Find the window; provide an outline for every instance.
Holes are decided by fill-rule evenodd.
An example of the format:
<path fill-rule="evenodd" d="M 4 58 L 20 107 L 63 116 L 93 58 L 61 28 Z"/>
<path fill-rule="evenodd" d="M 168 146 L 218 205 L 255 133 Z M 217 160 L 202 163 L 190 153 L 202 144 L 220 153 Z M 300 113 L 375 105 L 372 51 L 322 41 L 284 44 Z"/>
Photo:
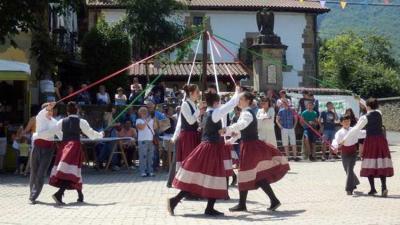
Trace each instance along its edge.
<path fill-rule="evenodd" d="M 193 19 L 193 25 L 198 26 L 203 24 L 203 17 L 201 16 L 194 16 Z"/>

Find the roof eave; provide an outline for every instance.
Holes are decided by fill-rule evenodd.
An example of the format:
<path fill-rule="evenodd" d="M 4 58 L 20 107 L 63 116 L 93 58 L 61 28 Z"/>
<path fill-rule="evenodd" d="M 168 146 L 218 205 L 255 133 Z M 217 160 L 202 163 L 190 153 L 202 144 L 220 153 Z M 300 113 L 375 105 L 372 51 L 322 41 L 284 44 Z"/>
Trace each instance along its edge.
<path fill-rule="evenodd" d="M 249 6 L 234 6 L 236 7 L 228 6 L 188 6 L 189 11 L 190 10 L 201 10 L 222 11 L 258 11 L 264 8 L 269 8 L 273 10 L 273 11 L 286 12 L 297 12 L 316 13 L 321 14 L 329 12 L 331 10 L 328 8 L 323 8 L 319 9 L 307 8 L 285 7 L 271 7 Z M 86 6 L 90 9 L 125 9 L 124 5 L 116 4 L 99 5 L 93 4 L 89 4 Z"/>

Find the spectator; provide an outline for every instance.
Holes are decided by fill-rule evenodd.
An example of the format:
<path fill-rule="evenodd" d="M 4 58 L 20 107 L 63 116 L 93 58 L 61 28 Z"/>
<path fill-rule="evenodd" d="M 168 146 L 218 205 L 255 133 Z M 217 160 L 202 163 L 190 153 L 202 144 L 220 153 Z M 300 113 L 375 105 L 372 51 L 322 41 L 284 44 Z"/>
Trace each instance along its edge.
<path fill-rule="evenodd" d="M 319 122 L 318 119 L 318 114 L 313 110 L 314 106 L 313 102 L 308 102 L 306 106 L 307 106 L 307 110 L 303 111 L 301 115 L 304 120 L 303 122 L 302 120 L 304 131 L 303 135 L 304 137 L 304 143 L 306 154 L 306 156 L 309 156 L 309 160 L 311 161 L 315 161 L 315 142 L 316 140 L 314 132 L 310 127 L 315 128 L 316 128 Z"/>
<path fill-rule="evenodd" d="M 81 105 L 90 105 L 91 103 L 91 98 L 90 93 L 86 90 L 83 91 L 78 94 L 77 101 L 77 103 Z M 81 87 L 81 89 L 85 89 L 87 88 L 87 84 L 82 84 Z"/>
<path fill-rule="evenodd" d="M 142 90 L 142 85 L 139 83 L 138 78 L 135 77 L 133 80 L 133 83 L 130 88 L 131 90 L 131 92 L 129 96 L 129 101 L 131 104 L 134 100 L 135 102 L 132 104 L 142 105 L 144 100 L 143 96 L 145 95 L 140 95 L 143 89 Z"/>
<path fill-rule="evenodd" d="M 163 132 L 163 136 L 165 137 L 163 140 L 162 145 L 163 143 L 163 149 L 167 152 L 168 158 L 168 162 L 170 162 L 171 156 L 175 148 L 174 143 L 173 143 L 168 140 L 167 142 L 166 138 L 171 139 L 174 133 L 176 128 L 177 120 L 174 116 L 174 108 L 170 106 L 165 109 L 165 113 L 170 123 L 170 127 Z M 167 165 L 164 163 L 166 162 L 164 157 L 162 157 L 163 159 L 163 165 Z"/>
<path fill-rule="evenodd" d="M 134 152 L 136 148 L 134 139 L 131 141 L 125 141 L 121 142 L 121 144 L 122 150 L 126 152 L 126 153 L 128 164 L 129 167 L 134 168 Z M 118 137 L 123 137 L 136 138 L 137 136 L 136 130 L 132 127 L 132 123 L 130 120 L 126 120 L 123 125 L 121 129 L 118 133 Z"/>
<path fill-rule="evenodd" d="M 56 99 L 57 101 L 61 99 L 62 99 L 62 82 L 60 81 L 56 81 L 55 85 L 54 89 L 55 87 L 55 91 Z"/>
<path fill-rule="evenodd" d="M 271 101 L 272 106 L 275 107 L 277 99 L 277 97 L 274 90 L 270 88 L 267 90 L 266 97 L 270 99 Z"/>
<path fill-rule="evenodd" d="M 349 116 L 350 118 L 350 122 L 351 120 L 350 126 L 353 127 L 357 124 L 358 118 L 356 118 L 354 113 L 352 109 L 351 108 L 347 108 L 345 111 L 345 115 Z"/>
<path fill-rule="evenodd" d="M 250 106 L 252 112 L 256 115 L 258 111 L 258 103 L 256 99 L 255 98 L 252 102 L 252 104 Z"/>
<path fill-rule="evenodd" d="M 260 107 L 261 107 L 258 111 L 256 115 L 256 117 L 258 121 L 258 131 L 259 139 L 274 146 L 275 147 L 277 147 L 277 145 L 275 133 L 275 110 L 273 107 L 271 100 L 268 98 L 263 97 L 261 100 Z"/>
<path fill-rule="evenodd" d="M 74 93 L 75 91 L 72 85 L 68 85 L 67 88 L 67 92 L 66 96 L 68 96 Z M 78 99 L 74 96 L 70 98 L 71 101 L 75 101 Z"/>
<path fill-rule="evenodd" d="M 25 175 L 27 174 L 23 172 L 26 171 L 28 164 L 28 160 L 30 145 L 28 144 L 28 140 L 25 136 L 21 136 L 19 140 L 18 148 L 17 167 L 15 174 Z"/>
<path fill-rule="evenodd" d="M 106 109 L 106 113 L 105 111 L 103 118 L 105 127 L 109 127 L 113 125 L 112 123 L 114 119 L 114 117 L 117 111 L 115 106 L 110 106 Z"/>
<path fill-rule="evenodd" d="M 107 105 L 111 103 L 110 97 L 108 92 L 106 92 L 106 89 L 104 85 L 100 85 L 99 87 L 99 91 L 96 95 L 97 104 L 102 105 Z"/>
<path fill-rule="evenodd" d="M 319 101 L 315 98 L 313 93 L 311 92 L 310 91 L 309 96 L 311 101 L 312 101 L 314 106 L 313 109 L 317 114 L 319 117 L 320 112 L 319 114 Z"/>
<path fill-rule="evenodd" d="M 165 93 L 166 89 L 165 82 L 160 82 L 157 86 L 153 88 L 154 96 L 154 100 L 156 104 L 160 104 L 164 103 L 165 99 Z"/>
<path fill-rule="evenodd" d="M 100 169 L 104 168 L 104 163 L 107 163 L 113 148 L 116 143 L 114 142 L 101 142 L 95 146 L 97 163 L 96 164 L 96 169 Z M 120 169 L 121 164 L 120 155 L 116 154 L 112 156 L 111 165 L 111 169 L 114 171 L 119 171 Z M 118 137 L 118 131 L 122 129 L 121 128 L 120 124 L 115 124 L 115 126 L 113 126 L 108 130 L 105 131 L 105 137 Z"/>
<path fill-rule="evenodd" d="M 138 112 L 139 117 L 136 121 L 136 126 L 138 130 L 139 160 L 139 166 L 140 172 L 142 177 L 150 176 L 154 176 L 153 163 L 154 147 L 153 140 L 155 132 L 156 125 L 154 119 L 148 116 L 148 111 L 146 107 L 141 107 Z"/>
<path fill-rule="evenodd" d="M 276 118 L 276 122 L 279 127 L 281 131 L 282 144 L 284 148 L 286 156 L 290 160 L 289 146 L 291 146 L 293 154 L 293 158 L 295 161 L 299 161 L 300 159 L 297 155 L 297 149 L 295 131 L 295 127 L 297 126 L 298 120 L 294 113 L 293 109 L 290 109 L 288 104 L 287 101 L 282 101 L 282 108 L 280 109 Z"/>
<path fill-rule="evenodd" d="M 133 123 L 131 124 L 136 124 L 137 114 L 136 109 L 132 107 L 131 106 L 125 116 L 125 121 L 128 120 L 129 120 Z"/>
<path fill-rule="evenodd" d="M 327 110 L 322 112 L 319 119 L 319 123 L 321 124 L 320 131 L 323 135 L 324 140 L 330 142 L 328 143 L 332 143 L 333 139 L 335 138 L 336 128 L 336 123 L 338 119 L 334 106 L 332 102 L 329 102 L 326 104 Z M 326 151 L 327 145 L 324 143 L 322 143 L 322 161 L 325 161 L 326 157 Z M 330 160 L 334 160 L 332 157 L 332 151 L 329 151 L 329 155 L 328 159 Z"/>
<path fill-rule="evenodd" d="M 7 145 L 6 128 L 5 121 L 3 117 L 0 117 L 0 173 L 4 172 L 3 171 L 4 163 L 4 159 L 6 152 Z"/>
<path fill-rule="evenodd" d="M 118 106 L 122 106 L 126 105 L 127 101 L 127 98 L 122 87 L 118 87 L 120 88 L 117 88 L 117 94 L 115 94 L 115 105 Z"/>
<path fill-rule="evenodd" d="M 309 92 L 306 90 L 305 89 L 302 93 L 303 97 L 299 100 L 298 111 L 298 112 L 302 112 L 306 110 L 306 105 L 308 102 L 310 98 L 309 96 Z"/>
<path fill-rule="evenodd" d="M 286 91 L 285 90 L 281 90 L 279 93 L 280 98 L 277 101 L 277 106 L 278 108 L 282 108 L 283 107 L 282 104 L 283 101 L 286 101 L 289 106 L 290 109 L 292 107 L 292 103 L 291 103 L 290 99 L 288 99 L 286 95 Z"/>

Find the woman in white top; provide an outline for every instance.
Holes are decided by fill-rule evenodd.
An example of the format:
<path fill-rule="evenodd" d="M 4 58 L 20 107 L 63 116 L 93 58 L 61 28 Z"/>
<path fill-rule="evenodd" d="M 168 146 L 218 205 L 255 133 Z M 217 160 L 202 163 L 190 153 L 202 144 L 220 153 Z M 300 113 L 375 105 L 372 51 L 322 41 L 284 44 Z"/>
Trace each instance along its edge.
<path fill-rule="evenodd" d="M 119 87 L 117 90 L 117 94 L 115 96 L 115 105 L 126 105 L 127 99 L 126 94 L 125 96 L 123 88 Z"/>
<path fill-rule="evenodd" d="M 275 110 L 273 107 L 269 98 L 262 98 L 261 103 L 261 107 L 258 111 L 256 117 L 258 121 L 258 129 L 259 139 L 274 146 L 275 147 L 277 147 L 277 143 L 276 139 L 275 130 L 274 117 L 275 119 Z"/>
<path fill-rule="evenodd" d="M 152 118 L 148 116 L 148 111 L 146 107 L 141 107 L 138 111 L 139 118 L 136 121 L 136 126 L 138 130 L 138 136 L 139 158 L 139 169 L 142 177 L 150 176 L 154 176 L 153 165 L 154 146 L 153 141 L 154 136 L 155 132 L 154 132 L 156 124 Z"/>
<path fill-rule="evenodd" d="M 96 96 L 97 102 L 98 104 L 102 105 L 106 104 L 106 105 L 110 104 L 110 97 L 108 93 L 107 93 L 104 85 L 100 85 L 102 86 L 99 86 L 99 91 Z"/>

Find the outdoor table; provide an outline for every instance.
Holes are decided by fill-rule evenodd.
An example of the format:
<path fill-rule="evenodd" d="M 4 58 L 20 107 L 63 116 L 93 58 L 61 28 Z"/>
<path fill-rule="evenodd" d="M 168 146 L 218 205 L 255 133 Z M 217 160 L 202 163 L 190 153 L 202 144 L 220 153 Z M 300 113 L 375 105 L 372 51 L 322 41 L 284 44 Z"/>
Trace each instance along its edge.
<path fill-rule="evenodd" d="M 122 155 L 122 158 L 124 163 L 127 168 L 129 167 L 128 164 L 125 152 L 123 150 L 121 145 L 123 141 L 135 141 L 135 139 L 131 137 L 104 137 L 106 138 L 95 139 L 81 138 L 81 142 L 83 145 L 81 146 L 84 146 L 84 144 L 90 144 L 95 143 L 93 144 L 104 142 L 115 142 L 117 143 L 112 146 L 112 150 L 108 159 L 105 169 L 108 170 L 113 156 L 114 154 L 118 154 Z M 85 147 L 83 147 L 83 151 L 85 155 L 86 161 L 87 165 L 88 163 L 88 156 L 87 151 Z M 95 162 L 96 160 L 96 154 L 94 154 Z"/>

